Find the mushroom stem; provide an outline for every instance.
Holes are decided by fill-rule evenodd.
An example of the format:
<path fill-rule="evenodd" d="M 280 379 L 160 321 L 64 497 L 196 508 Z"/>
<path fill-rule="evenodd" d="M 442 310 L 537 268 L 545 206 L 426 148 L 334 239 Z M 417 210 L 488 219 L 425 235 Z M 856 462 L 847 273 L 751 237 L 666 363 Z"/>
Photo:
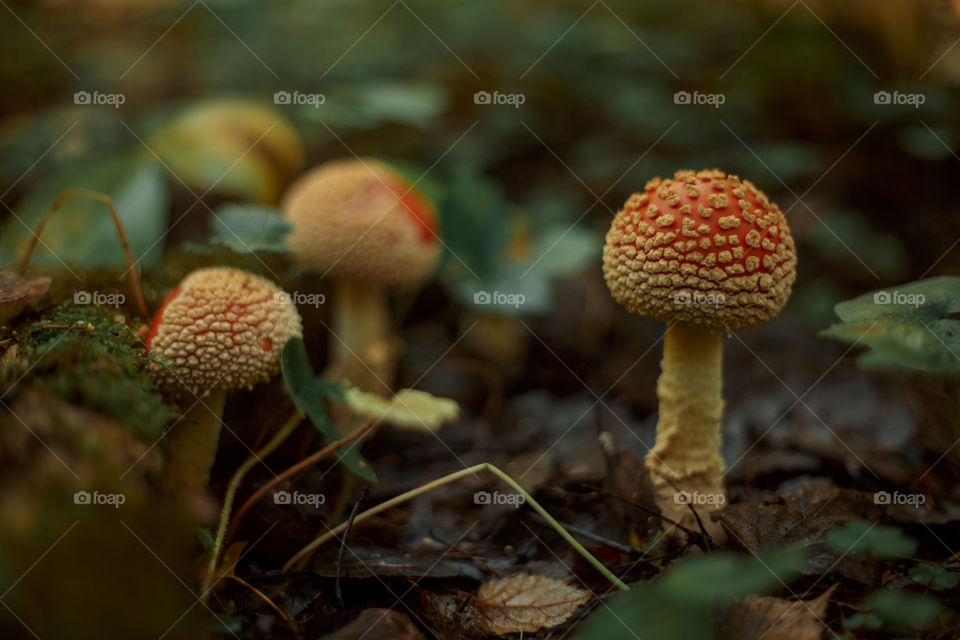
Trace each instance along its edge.
<path fill-rule="evenodd" d="M 670 326 L 665 335 L 662 371 L 658 381 L 659 420 L 655 445 L 646 458 L 646 466 L 651 471 L 656 503 L 665 517 L 696 529 L 697 525 L 690 507 L 695 509 L 708 533 L 722 541 L 725 537 L 720 525 L 710 519 L 709 512 L 721 508 L 725 503 L 723 476 L 725 467 L 721 454 L 721 419 L 724 407 L 722 392 L 722 332 L 705 327 L 677 323 Z"/>
<path fill-rule="evenodd" d="M 366 282 L 342 279 L 336 285 L 332 320 L 331 359 L 330 372 L 339 378 L 346 378 L 355 387 L 382 395 L 390 395 L 395 373 L 395 348 L 386 297 L 382 287 Z"/>
<path fill-rule="evenodd" d="M 222 422 L 222 416 L 226 398 L 226 391 L 214 389 L 194 403 L 166 436 L 168 454 L 167 477 L 173 489 L 180 491 L 203 491 L 207 486 L 211 469 L 215 458 Z"/>

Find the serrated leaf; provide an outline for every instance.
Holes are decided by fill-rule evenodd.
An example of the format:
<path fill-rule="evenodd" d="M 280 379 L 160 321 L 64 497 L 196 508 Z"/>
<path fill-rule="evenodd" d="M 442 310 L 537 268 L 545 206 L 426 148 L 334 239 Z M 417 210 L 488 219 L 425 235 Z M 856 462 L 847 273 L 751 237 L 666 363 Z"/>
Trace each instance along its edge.
<path fill-rule="evenodd" d="M 821 335 L 871 348 L 858 360 L 862 366 L 870 368 L 899 368 L 904 367 L 946 376 L 960 376 L 960 277 L 944 276 L 918 281 L 865 294 L 837 305 L 835 311 L 842 321 L 821 332 Z"/>
<path fill-rule="evenodd" d="M 923 596 L 917 594 L 881 589 L 870 595 L 868 601 L 873 612 L 889 624 L 906 627 L 914 629 L 926 627 L 933 623 L 939 615 L 941 608 L 939 601 L 931 595 Z"/>
<path fill-rule="evenodd" d="M 294 253 L 286 243 L 286 239 L 292 230 L 292 226 L 279 210 L 255 204 L 227 204 L 220 207 L 211 220 L 211 243 L 223 246 L 237 253 L 248 254 L 259 252 Z"/>
<path fill-rule="evenodd" d="M 481 614 L 478 619 L 479 624 L 490 633 L 501 635 L 513 633 L 535 633 L 541 629 L 554 627 L 568 620 L 579 607 L 590 599 L 591 594 L 559 580 L 540 575 L 519 574 L 508 578 L 486 582 L 479 589 L 475 602 Z"/>
<path fill-rule="evenodd" d="M 300 413 L 308 417 L 329 442 L 338 441 L 342 436 L 328 416 L 324 403 L 325 397 L 343 402 L 343 389 L 338 383 L 316 376 L 313 371 L 303 341 L 295 338 L 288 341 L 284 346 L 282 354 L 282 372 L 287 389 Z M 337 458 L 355 474 L 370 482 L 377 482 L 377 478 L 370 466 L 354 446 L 346 446 L 336 451 Z"/>
<path fill-rule="evenodd" d="M 88 160 L 70 165 L 39 183 L 15 208 L 16 216 L 8 217 L 0 233 L 0 260 L 7 263 L 15 262 L 23 255 L 37 225 L 62 192 L 68 189 L 85 189 L 101 193 L 111 198 L 125 230 L 133 257 L 145 265 L 153 264 L 161 257 L 169 213 L 169 197 L 161 168 L 157 163 L 142 157 L 121 157 L 100 160 Z M 58 212 L 51 218 L 31 259 L 30 265 L 57 270 L 63 269 L 65 264 L 86 269 L 125 267 L 125 256 L 106 203 L 83 197 L 71 197 L 66 199 Z"/>
<path fill-rule="evenodd" d="M 829 531 L 826 537 L 827 544 L 835 551 L 842 554 L 849 553 L 869 553 L 880 558 L 894 558 L 902 556 L 909 556 L 915 553 L 917 548 L 917 542 L 903 534 L 899 528 L 887 526 L 873 526 L 863 521 L 852 521 L 843 528 Z"/>
<path fill-rule="evenodd" d="M 935 589 L 951 589 L 957 586 L 960 581 L 956 574 L 947 572 L 944 568 L 936 565 L 921 564 L 910 569 L 908 573 L 912 580 L 919 584 L 927 585 Z"/>
<path fill-rule="evenodd" d="M 374 393 L 362 391 L 354 387 L 348 387 L 343 394 L 344 402 L 355 412 L 366 417 L 382 420 L 402 428 L 435 431 L 444 423 L 455 419 L 459 413 L 459 405 L 453 400 L 437 397 L 425 392 L 412 389 L 404 389 L 397 392 L 393 398 L 386 398 Z"/>

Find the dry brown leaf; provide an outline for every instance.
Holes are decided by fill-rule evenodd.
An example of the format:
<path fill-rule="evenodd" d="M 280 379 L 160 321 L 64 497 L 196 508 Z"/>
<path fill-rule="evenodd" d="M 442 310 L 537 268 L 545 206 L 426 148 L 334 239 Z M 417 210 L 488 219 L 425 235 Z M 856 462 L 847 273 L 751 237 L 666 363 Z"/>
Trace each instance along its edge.
<path fill-rule="evenodd" d="M 808 601 L 790 601 L 775 597 L 755 596 L 748 599 L 732 608 L 722 638 L 741 640 L 821 640 L 825 626 L 823 620 L 831 597 L 838 585 L 834 585 L 814 600 Z"/>
<path fill-rule="evenodd" d="M 590 593 L 571 586 L 562 581 L 539 575 L 520 574 L 508 578 L 486 582 L 479 588 L 476 603 L 481 613 L 480 623 L 488 632 L 500 635 L 519 632 L 533 633 L 543 628 L 553 627 L 563 623 L 572 616 L 579 606 L 589 600 Z"/>

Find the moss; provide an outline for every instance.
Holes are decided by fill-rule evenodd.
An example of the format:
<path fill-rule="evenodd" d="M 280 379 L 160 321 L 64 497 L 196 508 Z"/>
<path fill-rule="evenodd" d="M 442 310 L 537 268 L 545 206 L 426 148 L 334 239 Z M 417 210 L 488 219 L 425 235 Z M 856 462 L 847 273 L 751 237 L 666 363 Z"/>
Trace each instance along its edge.
<path fill-rule="evenodd" d="M 15 344 L 7 354 L 0 376 L 5 387 L 5 395 L 21 388 L 36 387 L 55 394 L 79 406 L 90 408 L 126 424 L 139 436 L 155 438 L 177 414 L 155 387 L 145 369 L 149 359 L 137 334 L 139 319 L 132 326 L 123 311 L 98 306 L 64 303 L 48 310 L 45 319 L 22 328 L 15 336 Z"/>

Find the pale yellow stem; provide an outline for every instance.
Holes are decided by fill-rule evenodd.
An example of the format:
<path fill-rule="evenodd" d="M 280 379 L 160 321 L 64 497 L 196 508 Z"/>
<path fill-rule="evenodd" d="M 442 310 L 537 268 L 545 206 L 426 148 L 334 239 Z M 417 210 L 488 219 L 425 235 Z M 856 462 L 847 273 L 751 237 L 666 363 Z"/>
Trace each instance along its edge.
<path fill-rule="evenodd" d="M 646 466 L 650 470 L 657 504 L 664 516 L 696 530 L 698 526 L 687 502 L 693 506 L 707 531 L 716 541 L 721 542 L 725 536 L 719 524 L 711 520 L 709 513 L 724 506 L 726 500 L 723 483 L 724 464 L 721 454 L 721 422 L 724 406 L 722 391 L 722 332 L 692 325 L 677 324 L 670 327 L 665 336 L 661 375 L 658 380 L 659 420 L 655 445 L 646 458 Z"/>
<path fill-rule="evenodd" d="M 350 381 L 352 386 L 389 397 L 396 372 L 396 352 L 385 293 L 381 287 L 364 282 L 341 279 L 336 285 L 333 306 L 332 330 L 335 335 L 331 339 L 331 372 Z"/>
<path fill-rule="evenodd" d="M 199 400 L 193 399 L 195 403 L 165 437 L 168 458 L 166 475 L 169 483 L 176 491 L 203 491 L 208 484 L 210 471 L 215 458 L 221 427 L 223 410 L 226 398 L 226 392 L 222 390 L 213 390 Z"/>

